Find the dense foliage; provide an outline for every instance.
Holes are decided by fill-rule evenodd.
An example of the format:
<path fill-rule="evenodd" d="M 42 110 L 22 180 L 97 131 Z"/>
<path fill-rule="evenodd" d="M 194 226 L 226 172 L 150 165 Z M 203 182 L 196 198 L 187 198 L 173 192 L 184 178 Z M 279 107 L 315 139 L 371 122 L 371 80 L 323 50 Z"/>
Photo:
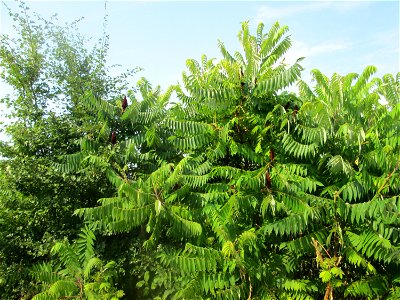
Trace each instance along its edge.
<path fill-rule="evenodd" d="M 71 86 L 71 100 L 66 113 L 56 116 L 41 110 L 38 118 L 17 127 L 19 123 L 36 114 L 21 112 L 17 122 L 7 128 L 13 139 L 13 146 L 3 146 L 2 184 L 5 190 L 1 205 L 2 234 L 10 250 L 2 250 L 0 275 L 6 274 L 4 261 L 21 238 L 13 242 L 7 235 L 13 228 L 11 202 L 24 212 L 19 219 L 22 225 L 21 231 L 44 250 L 41 254 L 27 260 L 30 252 L 21 251 L 23 267 L 29 267 L 33 281 L 40 284 L 40 293 L 33 299 L 120 299 L 151 299 L 399 299 L 400 290 L 400 74 L 373 78 L 376 68 L 368 65 L 361 74 L 333 75 L 329 78 L 317 70 L 312 70 L 315 86 L 311 87 L 301 80 L 301 58 L 294 65 L 284 65 L 283 57 L 291 45 L 287 27 L 276 23 L 265 33 L 263 23 L 258 26 L 255 35 L 251 35 L 248 23 L 243 23 L 238 36 L 243 49 L 231 54 L 220 41 L 221 58 L 218 62 L 203 55 L 200 61 L 190 59 L 180 85 L 172 86 L 163 92 L 143 78 L 127 94 L 128 102 L 120 95 L 118 101 L 103 84 L 109 82 L 99 70 L 88 71 L 87 85 L 53 85 L 62 91 Z M 42 210 L 54 209 L 70 222 L 86 222 L 77 239 L 72 240 L 77 228 L 71 225 L 56 226 L 60 219 L 46 216 L 27 219 L 40 221 L 53 232 L 47 245 L 28 234 L 26 214 L 35 214 L 28 201 L 36 201 Z M 45 155 L 30 144 L 34 136 L 59 129 L 48 120 L 62 120 L 66 116 L 71 116 L 63 126 L 84 125 L 85 131 L 65 130 L 74 137 L 59 135 Z M 40 169 L 42 165 L 52 171 L 37 178 L 27 167 Z M 36 103 L 21 91 L 21 99 L 13 108 L 18 112 L 25 102 Z M 33 128 L 24 136 L 11 134 L 22 128 Z M 71 59 L 86 52 L 77 48 L 67 56 Z M 294 83 L 299 87 L 299 94 L 284 91 Z M 22 166 L 17 162 L 20 156 L 32 163 Z M 52 246 L 50 242 L 63 236 L 68 238 Z M 2 55 L 2 67 L 12 66 Z M 67 73 L 72 82 L 77 73 Z M 96 251 L 95 233 L 100 242 Z M 69 141 L 79 141 L 67 149 Z M 13 78 L 13 70 L 4 78 Z M 170 100 L 174 92 L 178 101 Z M 35 181 L 44 178 L 47 184 Z M 5 289 L 12 285 L 2 282 Z"/>

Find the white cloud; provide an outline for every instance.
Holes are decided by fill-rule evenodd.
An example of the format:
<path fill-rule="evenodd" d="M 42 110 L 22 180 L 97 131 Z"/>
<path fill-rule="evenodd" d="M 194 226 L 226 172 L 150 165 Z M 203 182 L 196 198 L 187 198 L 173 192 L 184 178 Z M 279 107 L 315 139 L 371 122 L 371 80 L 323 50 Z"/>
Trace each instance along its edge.
<path fill-rule="evenodd" d="M 313 2 L 305 4 L 291 4 L 287 6 L 281 7 L 273 7 L 268 5 L 264 5 L 259 8 L 256 18 L 257 23 L 264 21 L 266 19 L 270 20 L 274 20 L 292 16 L 300 13 L 306 11 L 311 11 L 320 10 L 325 8 L 330 4 L 327 2 Z"/>
<path fill-rule="evenodd" d="M 337 42 L 325 42 L 327 43 L 316 46 L 312 46 L 307 49 L 308 54 L 307 52 L 306 56 L 312 56 L 322 54 L 330 53 L 349 48 L 349 45 L 345 43 Z"/>
<path fill-rule="evenodd" d="M 297 59 L 301 57 L 305 57 L 306 61 L 301 64 L 308 64 L 307 61 L 310 61 L 312 57 L 323 54 L 326 54 L 347 49 L 351 48 L 352 46 L 351 44 L 346 42 L 340 41 L 331 41 L 319 42 L 318 45 L 309 45 L 302 41 L 294 40 L 291 48 L 285 56 L 285 62 L 289 64 L 293 64 Z"/>
<path fill-rule="evenodd" d="M 295 4 L 291 3 L 287 5 L 278 7 L 274 7 L 274 5 L 264 5 L 259 8 L 257 14 L 255 18 L 256 23 L 263 22 L 267 20 L 272 21 L 297 15 L 301 13 L 310 12 L 323 11 L 321 10 L 333 9 L 339 12 L 344 13 L 352 10 L 357 9 L 361 6 L 368 5 L 368 2 L 362 1 L 352 1 L 348 2 L 344 1 L 316 1 L 314 2 L 299 2 Z"/>
<path fill-rule="evenodd" d="M 347 49 L 349 49 L 353 46 L 349 43 L 336 41 L 327 41 L 318 43 L 318 45 L 310 45 L 298 40 L 294 40 L 292 46 L 289 51 L 285 55 L 285 64 L 291 65 L 295 63 L 297 59 L 301 57 L 305 57 L 305 59 L 299 63 L 306 69 L 302 73 L 301 79 L 307 83 L 312 85 L 312 77 L 310 73 L 311 70 L 315 64 L 314 59 L 316 56 L 329 54 L 337 51 L 341 51 Z M 286 90 L 297 93 L 298 89 L 297 85 L 293 85 Z"/>
<path fill-rule="evenodd" d="M 359 39 L 358 42 L 361 46 L 369 45 L 370 46 L 374 46 L 389 45 L 390 47 L 394 46 L 394 48 L 389 48 L 388 51 L 397 51 L 398 53 L 399 45 L 399 32 L 400 32 L 399 28 L 393 28 L 392 30 L 384 31 L 380 31 L 373 34 L 368 35 L 362 39 Z"/>

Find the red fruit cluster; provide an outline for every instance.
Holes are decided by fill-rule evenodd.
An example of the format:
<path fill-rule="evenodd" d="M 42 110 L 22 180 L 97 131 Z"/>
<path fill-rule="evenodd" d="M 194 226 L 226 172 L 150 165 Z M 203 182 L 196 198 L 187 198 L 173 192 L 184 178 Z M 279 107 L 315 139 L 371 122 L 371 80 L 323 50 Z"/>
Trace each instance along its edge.
<path fill-rule="evenodd" d="M 267 187 L 269 190 L 271 187 L 271 178 L 269 173 L 267 172 L 265 175 L 266 188 Z"/>
<path fill-rule="evenodd" d="M 270 155 L 270 161 L 273 161 L 275 157 L 275 154 L 273 149 L 271 146 L 270 151 L 269 157 Z"/>
<path fill-rule="evenodd" d="M 128 102 L 126 96 L 123 97 L 125 98 L 123 98 L 121 106 L 122 106 L 122 111 L 124 112 L 128 105 Z"/>
<path fill-rule="evenodd" d="M 116 144 L 117 140 L 117 136 L 115 131 L 114 130 L 111 134 L 111 142 L 114 146 Z"/>

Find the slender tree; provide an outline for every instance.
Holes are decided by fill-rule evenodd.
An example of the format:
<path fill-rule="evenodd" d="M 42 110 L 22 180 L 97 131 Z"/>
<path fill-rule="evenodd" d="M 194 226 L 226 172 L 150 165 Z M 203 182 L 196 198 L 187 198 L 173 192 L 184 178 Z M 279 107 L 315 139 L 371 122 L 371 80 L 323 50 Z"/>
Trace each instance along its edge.
<path fill-rule="evenodd" d="M 105 35 L 91 51 L 87 45 L 87 41 L 78 34 L 77 21 L 65 27 L 57 25 L 57 19 L 47 21 L 31 13 L 25 4 L 21 3 L 18 11 L 9 13 L 13 19 L 16 35 L 0 35 L 0 64 L 2 79 L 12 87 L 14 92 L 0 100 L 7 106 L 8 120 L 3 126 L 9 141 L 0 142 L 0 218 L 1 222 L 0 239 L 0 299 L 15 299 L 30 295 L 34 289 L 28 270 L 32 264 L 46 258 L 55 240 L 66 237 L 72 238 L 77 234 L 82 223 L 78 218 L 71 216 L 74 210 L 81 207 L 95 205 L 97 199 L 105 195 L 111 195 L 113 190 L 103 173 L 97 170 L 88 168 L 77 174 L 64 175 L 55 168 L 60 156 L 79 151 L 79 141 L 83 136 L 92 135 L 100 130 L 96 116 L 82 106 L 81 98 L 88 90 L 112 101 L 117 99 L 125 87 L 123 77 L 111 78 L 108 74 L 106 59 L 108 39 Z"/>

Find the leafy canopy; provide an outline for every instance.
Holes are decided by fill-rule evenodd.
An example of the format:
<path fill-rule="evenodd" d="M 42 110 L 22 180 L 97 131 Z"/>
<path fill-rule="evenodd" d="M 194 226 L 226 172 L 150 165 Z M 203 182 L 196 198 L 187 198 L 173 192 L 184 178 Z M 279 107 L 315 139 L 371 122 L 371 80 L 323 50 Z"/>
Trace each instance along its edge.
<path fill-rule="evenodd" d="M 15 135 L 15 144 L 2 147 L 2 153 L 9 158 L 0 179 L 8 189 L 18 191 L 18 205 L 39 196 L 49 199 L 50 192 L 31 193 L 40 184 L 32 177 L 31 185 L 19 184 L 17 178 L 30 178 L 24 169 L 9 170 L 11 165 L 18 166 L 18 159 L 32 160 L 31 167 L 40 164 L 53 175 L 48 180 L 49 187 L 67 185 L 56 180 L 57 176 L 71 180 L 79 174 L 79 184 L 72 187 L 107 186 L 97 202 L 90 201 L 67 207 L 88 224 L 74 243 L 61 242 L 52 247 L 53 261 L 34 265 L 33 276 L 42 289 L 33 299 L 69 298 L 118 299 L 124 294 L 114 286 L 114 263 L 105 263 L 95 254 L 94 233 L 110 237 L 136 232 L 144 240 L 143 247 L 148 253 L 147 258 L 157 257 L 156 264 L 142 264 L 136 284 L 144 297 L 155 299 L 364 299 L 396 299 L 400 292 L 399 212 L 400 168 L 400 74 L 373 78 L 376 68 L 368 65 L 361 74 L 333 75 L 329 78 L 316 69 L 311 72 L 316 86 L 310 87 L 301 80 L 301 58 L 291 66 L 284 63 L 284 57 L 291 44 L 287 27 L 275 22 L 265 33 L 263 24 L 259 24 L 254 35 L 250 33 L 249 24 L 244 22 L 238 36 L 242 49 L 231 54 L 219 41 L 222 58 L 218 61 L 202 56 L 200 60 L 187 59 L 187 71 L 182 74 L 182 85 L 172 86 L 164 92 L 143 78 L 127 94 L 129 105 L 123 104 L 119 89 L 107 80 L 102 51 L 90 56 L 85 50 L 74 52 L 64 30 L 58 29 L 52 53 L 42 50 L 43 31 L 33 35 L 22 17 L 22 38 L 31 41 L 14 56 L 8 43 L 1 47 L 2 67 L 6 69 L 5 77 L 20 90 L 20 97 L 14 101 L 18 122 L 7 130 Z M 37 144 L 24 144 L 27 138 L 18 139 L 17 132 L 26 127 L 33 136 L 39 136 L 53 122 L 76 128 L 65 130 L 73 142 L 57 153 L 57 136 L 50 148 L 41 138 Z M 60 97 L 65 94 L 67 115 L 58 116 L 50 114 L 44 96 Z M 45 57 L 64 59 L 55 68 L 45 72 Z M 11 209 L 6 200 L 1 203 L 2 220 L 10 220 Z M 289 93 L 284 90 L 297 83 L 299 94 Z M 61 84 L 46 85 L 46 77 L 58 79 Z M 14 61 L 25 62 L 22 69 L 12 65 Z M 89 62 L 99 62 L 93 70 L 88 70 Z M 5 172 L 14 173 L 14 180 L 6 179 Z M 65 121 L 62 116 L 73 116 L 73 122 Z M 169 101 L 174 92 L 178 102 Z M 57 197 L 65 199 L 65 194 L 56 192 Z M 109 183 L 102 182 L 99 178 L 107 178 Z"/>
<path fill-rule="evenodd" d="M 138 83 L 141 101 L 131 94 L 132 104 L 120 117 L 121 132 L 118 142 L 107 156 L 83 146 L 78 160 L 73 156 L 66 157 L 64 168 L 78 168 L 85 160 L 102 167 L 119 192 L 115 197 L 101 199 L 97 207 L 80 209 L 75 212 L 90 222 L 98 222 L 98 229 L 108 234 L 116 234 L 142 227 L 148 232 L 148 239 L 143 245 L 148 249 L 156 249 L 165 272 L 147 273 L 139 285 L 151 287 L 157 294 L 153 297 L 233 299 L 249 298 L 311 299 L 336 295 L 371 298 L 383 296 L 394 298 L 398 290 L 399 243 L 398 238 L 399 164 L 398 83 L 389 74 L 382 79 L 370 79 L 377 68 L 368 66 L 362 74 L 334 75 L 330 79 L 317 70 L 311 71 L 316 83 L 313 90 L 303 81 L 298 81 L 299 95 L 281 91 L 298 80 L 302 69 L 298 61 L 292 66 L 283 65 L 283 56 L 291 45 L 286 28 L 276 23 L 264 34 L 262 24 L 258 25 L 256 36 L 251 36 L 247 22 L 243 24 L 239 36 L 243 48 L 241 52 L 229 53 L 221 41 L 219 45 L 223 58 L 217 63 L 203 55 L 200 62 L 192 59 L 187 61 L 188 72 L 183 73 L 183 86 L 172 87 L 164 95 L 143 80 Z M 102 99 L 89 97 L 94 109 L 103 116 L 109 110 Z M 179 102 L 167 107 L 171 89 L 176 91 Z M 98 145 L 94 141 L 86 139 L 83 145 Z M 381 96 L 388 97 L 387 104 L 381 102 Z M 110 116 L 102 121 L 108 127 Z"/>

